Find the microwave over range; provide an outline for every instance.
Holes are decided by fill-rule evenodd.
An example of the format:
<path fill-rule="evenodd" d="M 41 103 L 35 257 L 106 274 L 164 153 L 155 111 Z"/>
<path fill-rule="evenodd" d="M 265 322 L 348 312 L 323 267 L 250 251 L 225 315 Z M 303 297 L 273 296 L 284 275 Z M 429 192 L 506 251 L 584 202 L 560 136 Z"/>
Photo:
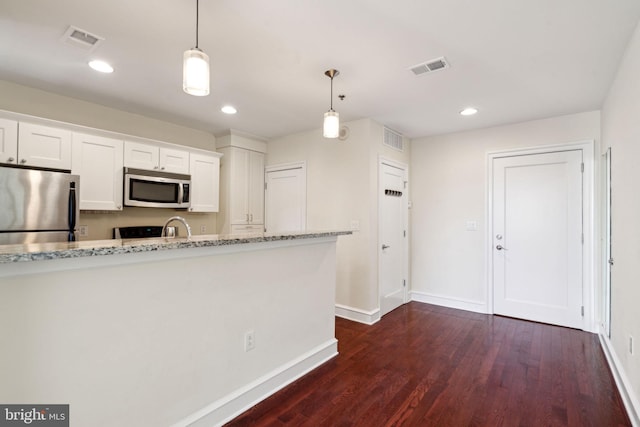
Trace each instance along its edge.
<path fill-rule="evenodd" d="M 190 191 L 191 177 L 188 175 L 128 168 L 124 168 L 124 206 L 165 208 L 184 209 L 190 207 Z"/>

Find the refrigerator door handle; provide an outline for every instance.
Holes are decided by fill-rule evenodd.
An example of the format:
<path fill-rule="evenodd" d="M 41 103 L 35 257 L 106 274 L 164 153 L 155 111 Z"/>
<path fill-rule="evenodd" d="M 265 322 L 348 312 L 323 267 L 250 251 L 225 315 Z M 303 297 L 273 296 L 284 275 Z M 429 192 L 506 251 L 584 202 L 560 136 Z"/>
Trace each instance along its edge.
<path fill-rule="evenodd" d="M 69 230 L 68 241 L 75 241 L 76 213 L 76 195 L 75 182 L 71 182 L 70 184 L 68 204 L 68 220 Z"/>

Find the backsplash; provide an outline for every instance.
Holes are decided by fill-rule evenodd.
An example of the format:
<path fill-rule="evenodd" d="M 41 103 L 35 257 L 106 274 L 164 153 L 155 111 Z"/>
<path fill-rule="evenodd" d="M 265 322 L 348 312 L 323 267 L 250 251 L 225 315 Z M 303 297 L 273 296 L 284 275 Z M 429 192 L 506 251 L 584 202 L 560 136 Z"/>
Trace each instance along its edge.
<path fill-rule="evenodd" d="M 183 216 L 190 226 L 193 235 L 212 234 L 217 234 L 217 213 L 193 213 L 182 210 L 126 207 L 121 211 L 81 211 L 77 226 L 88 226 L 88 236 L 79 236 L 79 240 L 99 240 L 112 238 L 112 229 L 115 227 L 155 225 L 160 226 L 164 225 L 165 221 L 172 216 Z M 179 236 L 187 236 L 186 229 L 177 222 L 170 224 L 179 228 Z"/>

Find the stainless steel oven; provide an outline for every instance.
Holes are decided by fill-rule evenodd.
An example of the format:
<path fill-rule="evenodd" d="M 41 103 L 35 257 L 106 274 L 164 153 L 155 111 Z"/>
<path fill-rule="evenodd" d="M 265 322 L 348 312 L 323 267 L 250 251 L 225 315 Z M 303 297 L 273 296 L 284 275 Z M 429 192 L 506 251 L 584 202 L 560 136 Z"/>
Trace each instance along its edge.
<path fill-rule="evenodd" d="M 190 189 L 191 179 L 190 175 L 178 174 L 129 168 L 124 168 L 124 206 L 185 209 L 190 207 Z"/>

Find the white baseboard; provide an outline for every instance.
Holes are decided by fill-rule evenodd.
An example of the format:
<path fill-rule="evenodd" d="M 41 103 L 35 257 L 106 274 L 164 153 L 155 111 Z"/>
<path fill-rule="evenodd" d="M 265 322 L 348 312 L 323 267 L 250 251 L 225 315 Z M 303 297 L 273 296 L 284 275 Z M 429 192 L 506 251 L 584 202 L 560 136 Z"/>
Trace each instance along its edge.
<path fill-rule="evenodd" d="M 600 343 L 610 368 L 616 384 L 633 427 L 640 427 L 640 403 L 632 388 L 628 378 L 611 342 L 603 333 L 598 333 Z"/>
<path fill-rule="evenodd" d="M 376 309 L 371 311 L 366 311 L 352 307 L 347 306 L 339 304 L 335 304 L 335 315 L 339 317 L 365 324 L 370 325 L 374 324 L 380 320 L 380 310 Z"/>
<path fill-rule="evenodd" d="M 457 298 L 432 294 L 424 292 L 412 291 L 410 294 L 410 300 L 419 302 L 432 304 L 446 307 L 470 311 L 478 313 L 487 314 L 487 308 L 485 303 L 483 302 Z"/>
<path fill-rule="evenodd" d="M 332 339 L 258 379 L 201 409 L 172 425 L 172 427 L 205 427 L 220 426 L 228 422 L 253 406 L 337 355 L 337 339 Z"/>

